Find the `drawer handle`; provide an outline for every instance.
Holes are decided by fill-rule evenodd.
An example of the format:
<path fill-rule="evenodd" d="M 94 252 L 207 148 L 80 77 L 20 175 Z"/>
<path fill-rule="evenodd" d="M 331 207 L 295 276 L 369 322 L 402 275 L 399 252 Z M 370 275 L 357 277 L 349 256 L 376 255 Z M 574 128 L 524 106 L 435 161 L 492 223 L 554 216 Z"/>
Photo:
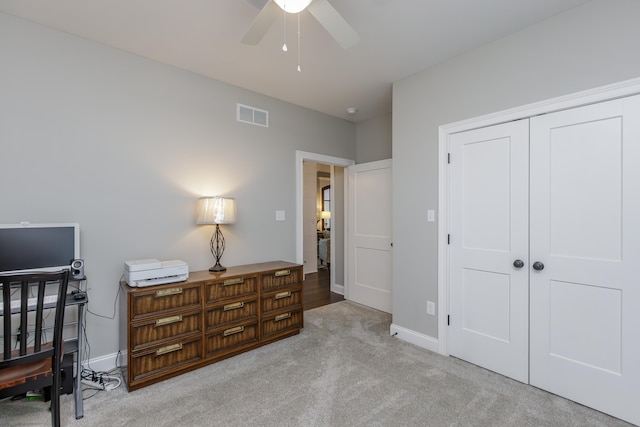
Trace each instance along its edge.
<path fill-rule="evenodd" d="M 232 328 L 231 328 L 224 331 L 223 334 L 226 337 L 235 334 L 239 333 L 244 332 L 245 328 L 244 326 L 240 326 Z"/>
<path fill-rule="evenodd" d="M 274 321 L 277 322 L 290 318 L 291 318 L 292 315 L 290 311 L 289 313 L 287 313 L 276 316 Z"/>
<path fill-rule="evenodd" d="M 182 315 L 178 315 L 169 317 L 159 319 L 155 321 L 155 326 L 157 327 L 162 326 L 173 323 L 180 322 L 183 320 Z"/>
<path fill-rule="evenodd" d="M 226 286 L 232 285 L 239 284 L 243 283 L 244 279 L 245 278 L 233 278 L 235 279 L 230 279 L 224 280 L 223 285 Z"/>
<path fill-rule="evenodd" d="M 279 270 L 281 271 L 277 271 L 274 273 L 275 277 L 277 277 L 286 276 L 291 274 L 291 270 Z"/>
<path fill-rule="evenodd" d="M 177 343 L 179 344 L 175 344 L 160 348 L 156 350 L 156 356 L 160 356 L 168 353 L 180 350 L 182 350 L 182 343 Z"/>
<path fill-rule="evenodd" d="M 236 303 L 228 304 L 223 307 L 223 311 L 228 311 L 237 309 L 245 307 L 244 306 L 244 302 L 238 302 Z"/>
<path fill-rule="evenodd" d="M 157 290 L 155 294 L 157 298 L 162 297 L 181 294 L 183 293 L 183 289 L 180 287 L 176 287 L 178 288 L 172 288 Z"/>
<path fill-rule="evenodd" d="M 276 294 L 275 297 L 276 301 L 278 299 L 286 298 L 291 296 L 291 291 L 287 291 L 285 292 L 281 292 Z"/>

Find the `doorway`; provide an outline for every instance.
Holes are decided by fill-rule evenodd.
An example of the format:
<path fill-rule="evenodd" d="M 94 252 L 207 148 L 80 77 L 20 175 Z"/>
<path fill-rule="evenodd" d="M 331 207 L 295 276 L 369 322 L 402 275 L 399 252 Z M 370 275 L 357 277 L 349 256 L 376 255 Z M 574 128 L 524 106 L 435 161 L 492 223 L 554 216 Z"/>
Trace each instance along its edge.
<path fill-rule="evenodd" d="M 343 300 L 344 296 L 331 290 L 332 250 L 331 252 L 332 235 L 343 228 L 343 224 L 338 223 L 336 227 L 332 227 L 331 221 L 332 211 L 332 193 L 338 193 L 331 190 L 331 181 L 337 182 L 341 180 L 333 177 L 334 173 L 342 174 L 342 168 L 320 163 L 305 161 L 303 165 L 304 169 L 303 214 L 303 235 L 304 277 L 303 298 L 305 310 L 318 307 Z"/>
<path fill-rule="evenodd" d="M 305 296 L 305 309 L 317 304 L 321 305 L 342 299 L 345 291 L 345 263 L 344 250 L 346 219 L 345 212 L 346 203 L 345 178 L 345 167 L 356 163 L 352 160 L 305 152 L 296 151 L 296 262 L 306 267 L 305 283 L 304 288 L 310 292 L 308 300 Z M 328 184 L 330 188 L 330 222 L 321 221 L 322 209 L 322 192 L 318 188 L 316 171 L 310 179 L 310 173 L 305 174 L 305 163 L 316 165 L 324 165 L 320 169 L 329 168 Z M 318 227 L 320 223 L 325 224 L 330 224 L 330 240 L 324 243 L 328 245 L 330 267 L 318 270 Z M 314 295 L 324 291 L 328 282 L 328 293 L 322 293 L 327 296 L 317 301 Z M 313 191 L 313 196 L 305 198 L 305 192 Z"/>

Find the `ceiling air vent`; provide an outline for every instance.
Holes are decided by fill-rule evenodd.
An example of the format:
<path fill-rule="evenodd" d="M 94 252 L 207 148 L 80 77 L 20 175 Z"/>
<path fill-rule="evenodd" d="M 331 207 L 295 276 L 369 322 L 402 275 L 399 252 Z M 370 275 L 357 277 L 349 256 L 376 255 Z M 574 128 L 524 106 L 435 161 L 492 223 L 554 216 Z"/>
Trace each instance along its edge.
<path fill-rule="evenodd" d="M 268 111 L 255 108 L 247 105 L 237 104 L 237 121 L 267 127 L 269 126 L 268 121 Z"/>

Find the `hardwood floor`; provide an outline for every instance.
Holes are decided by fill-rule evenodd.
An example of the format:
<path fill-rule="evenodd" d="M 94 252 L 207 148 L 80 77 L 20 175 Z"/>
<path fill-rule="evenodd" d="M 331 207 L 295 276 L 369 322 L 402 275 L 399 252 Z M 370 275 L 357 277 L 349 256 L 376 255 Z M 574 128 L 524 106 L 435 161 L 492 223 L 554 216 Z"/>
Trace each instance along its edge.
<path fill-rule="evenodd" d="M 303 296 L 304 310 L 307 310 L 336 302 L 344 300 L 344 296 L 330 291 L 330 272 L 328 268 L 322 268 L 318 270 L 318 272 L 305 275 L 305 279 L 303 285 Z"/>

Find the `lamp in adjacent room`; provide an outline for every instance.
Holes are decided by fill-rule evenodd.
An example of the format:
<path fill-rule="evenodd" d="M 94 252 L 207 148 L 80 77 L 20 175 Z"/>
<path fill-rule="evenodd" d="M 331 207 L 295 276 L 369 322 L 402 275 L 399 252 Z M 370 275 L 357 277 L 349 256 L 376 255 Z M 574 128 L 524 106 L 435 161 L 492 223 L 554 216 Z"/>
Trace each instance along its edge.
<path fill-rule="evenodd" d="M 220 224 L 232 224 L 236 222 L 237 214 L 235 199 L 233 198 L 214 196 L 216 197 L 202 197 L 198 199 L 196 217 L 196 224 L 200 225 L 209 224 L 215 224 L 216 228 L 210 240 L 210 246 L 211 252 L 215 260 L 215 264 L 208 271 L 217 272 L 225 271 L 227 269 L 219 263 L 225 249 L 225 240 L 220 228 Z"/>
<path fill-rule="evenodd" d="M 321 214 L 321 218 L 323 222 L 323 229 L 328 227 L 326 227 L 327 224 L 325 220 L 330 220 L 331 216 L 331 212 L 329 211 L 322 211 Z M 330 228 L 329 226 L 328 228 Z"/>

